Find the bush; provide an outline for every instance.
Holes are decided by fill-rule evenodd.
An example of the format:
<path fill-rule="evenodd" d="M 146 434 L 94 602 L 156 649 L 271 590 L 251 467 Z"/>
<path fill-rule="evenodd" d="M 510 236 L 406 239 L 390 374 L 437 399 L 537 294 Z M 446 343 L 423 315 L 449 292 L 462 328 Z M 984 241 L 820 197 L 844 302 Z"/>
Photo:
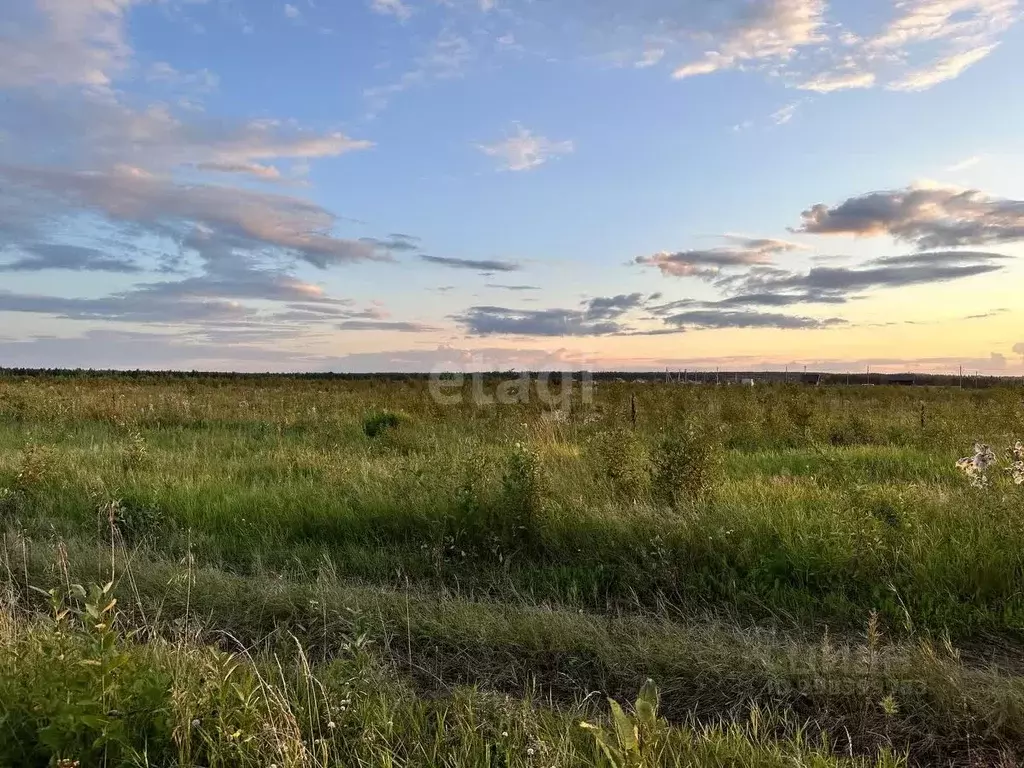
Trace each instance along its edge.
<path fill-rule="evenodd" d="M 367 437 L 372 439 L 382 435 L 391 430 L 394 430 L 401 426 L 407 419 L 404 414 L 386 410 L 372 412 L 363 418 L 363 432 Z"/>
<path fill-rule="evenodd" d="M 678 507 L 687 502 L 705 498 L 722 477 L 722 449 L 717 435 L 711 429 L 689 425 L 670 433 L 661 441 L 655 454 L 653 472 L 653 489 L 657 498 L 673 507 Z"/>
<path fill-rule="evenodd" d="M 506 542 L 523 541 L 536 544 L 539 516 L 545 511 L 547 496 L 547 479 L 538 456 L 530 447 L 522 443 L 516 443 L 509 455 L 502 481 L 501 502 L 499 506 L 500 524 Z"/>
<path fill-rule="evenodd" d="M 620 496 L 635 502 L 647 498 L 651 488 L 651 464 L 649 452 L 643 440 L 632 430 L 619 428 L 600 433 L 592 441 L 592 449 L 601 472 L 610 482 Z"/>
<path fill-rule="evenodd" d="M 153 536 L 166 530 L 166 517 L 158 507 L 129 500 L 112 500 L 100 505 L 98 513 L 103 531 L 106 537 L 110 536 L 112 528 L 116 528 L 126 543 L 134 544 L 146 537 Z"/>

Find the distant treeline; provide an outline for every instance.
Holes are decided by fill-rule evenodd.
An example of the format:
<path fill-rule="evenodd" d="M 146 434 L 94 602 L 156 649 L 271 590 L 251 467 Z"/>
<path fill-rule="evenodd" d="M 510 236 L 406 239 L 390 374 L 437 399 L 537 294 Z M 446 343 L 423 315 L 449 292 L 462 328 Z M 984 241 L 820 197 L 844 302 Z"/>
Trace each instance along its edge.
<path fill-rule="evenodd" d="M 657 372 L 609 371 L 589 373 L 594 382 L 665 383 L 698 385 L 773 384 L 826 385 L 830 386 L 853 385 L 947 386 L 970 388 L 983 388 L 1024 385 L 1024 377 L 977 374 L 950 375 L 919 373 L 867 373 L 744 371 L 702 371 Z M 317 372 L 295 373 L 257 373 L 167 370 L 121 370 L 6 368 L 0 367 L 0 378 L 14 379 L 21 378 L 92 379 L 150 381 L 166 380 L 222 381 L 266 380 L 422 382 L 439 373 L 379 372 L 369 373 Z M 503 380 L 526 376 L 533 378 L 544 376 L 553 383 L 559 382 L 568 373 L 506 370 L 479 373 L 486 380 Z M 579 381 L 584 374 L 576 371 L 572 376 Z M 452 372 L 441 376 L 457 376 L 459 372 Z"/>

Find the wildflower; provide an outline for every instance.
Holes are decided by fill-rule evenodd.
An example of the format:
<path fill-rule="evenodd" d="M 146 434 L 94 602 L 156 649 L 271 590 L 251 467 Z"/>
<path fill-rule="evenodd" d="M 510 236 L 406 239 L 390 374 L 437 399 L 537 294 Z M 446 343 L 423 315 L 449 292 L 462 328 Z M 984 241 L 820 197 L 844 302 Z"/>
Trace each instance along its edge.
<path fill-rule="evenodd" d="M 507 738 L 509 735 L 509 733 L 507 731 L 503 731 L 501 735 L 503 738 Z"/>
<path fill-rule="evenodd" d="M 201 724 L 199 719 L 198 718 L 191 720 L 191 727 L 194 728 L 198 728 Z"/>
<path fill-rule="evenodd" d="M 535 750 L 531 747 L 528 747 L 526 751 L 527 756 L 531 757 L 535 754 Z"/>
<path fill-rule="evenodd" d="M 334 730 L 337 724 L 333 721 L 329 721 L 327 725 L 328 728 Z"/>
<path fill-rule="evenodd" d="M 1017 441 L 1013 447 L 1008 452 L 1008 456 L 1010 464 L 1007 470 L 1010 474 L 1013 481 L 1016 485 L 1024 485 L 1024 443 Z"/>
<path fill-rule="evenodd" d="M 973 486 L 977 488 L 985 488 L 988 484 L 987 470 L 996 462 L 996 457 L 989 445 L 982 443 L 976 443 L 974 447 L 974 456 L 962 458 L 956 463 L 957 468 L 964 472 Z"/>

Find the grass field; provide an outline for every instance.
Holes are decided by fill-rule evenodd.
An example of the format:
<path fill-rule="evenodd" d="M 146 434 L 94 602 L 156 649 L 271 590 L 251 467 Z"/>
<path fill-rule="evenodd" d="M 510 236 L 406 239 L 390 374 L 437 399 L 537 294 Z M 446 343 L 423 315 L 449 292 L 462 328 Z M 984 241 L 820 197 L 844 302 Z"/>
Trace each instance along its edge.
<path fill-rule="evenodd" d="M 0 766 L 502 766 L 1019 765 L 1024 752 L 1024 489 L 998 466 L 979 489 L 955 465 L 980 440 L 1002 453 L 1024 435 L 1024 390 L 1008 386 L 983 389 L 767 385 L 754 388 L 606 382 L 561 410 L 521 391 L 517 404 L 482 405 L 465 384 L 461 404 L 439 403 L 425 380 L 9 375 L 0 379 L 0 582 Z"/>

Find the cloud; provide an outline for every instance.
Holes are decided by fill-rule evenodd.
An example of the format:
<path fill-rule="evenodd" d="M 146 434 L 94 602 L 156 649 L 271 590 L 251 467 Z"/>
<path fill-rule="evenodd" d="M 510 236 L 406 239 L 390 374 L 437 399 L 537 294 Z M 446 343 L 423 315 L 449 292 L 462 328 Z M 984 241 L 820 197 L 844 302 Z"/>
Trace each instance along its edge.
<path fill-rule="evenodd" d="M 515 262 L 500 260 L 475 260 L 433 256 L 423 254 L 419 258 L 430 263 L 451 268 L 473 270 L 487 272 L 513 272 L 521 269 L 521 265 Z"/>
<path fill-rule="evenodd" d="M 1024 201 L 990 197 L 979 191 L 937 187 L 913 188 L 900 190 L 875 192 L 851 198 L 835 206 L 817 204 L 802 213 L 803 224 L 795 231 L 812 234 L 839 234 L 861 236 L 889 235 L 898 240 L 912 243 L 922 249 L 1006 243 L 1024 239 Z"/>
<path fill-rule="evenodd" d="M 225 253 L 240 250 L 276 249 L 283 257 L 298 258 L 320 268 L 354 261 L 389 258 L 372 244 L 335 237 L 331 232 L 337 218 L 319 206 L 303 199 L 232 188 L 206 185 L 185 186 L 126 167 L 109 173 L 70 171 L 52 168 L 16 168 L 0 166 L 0 176 L 11 193 L 28 196 L 35 204 L 39 227 L 56 213 L 67 216 L 83 210 L 93 212 L 139 233 L 178 240 L 190 234 L 192 247 Z"/>
<path fill-rule="evenodd" d="M 785 61 L 793 57 L 800 48 L 825 42 L 826 38 L 823 31 L 826 3 L 822 0 L 765 0 L 765 2 L 727 5 L 725 11 L 727 20 L 721 29 L 709 31 L 715 47 L 701 57 L 676 69 L 672 75 L 678 79 L 734 68 L 749 63 L 755 64 L 773 60 Z"/>
<path fill-rule="evenodd" d="M 839 318 L 818 319 L 814 318 L 762 312 L 730 310 L 693 310 L 667 316 L 665 322 L 680 329 L 699 330 L 736 328 L 743 329 L 758 329 L 769 328 L 790 330 L 797 329 L 821 329 L 847 323 Z"/>
<path fill-rule="evenodd" d="M 47 315 L 72 320 L 102 320 L 141 323 L 196 324 L 240 322 L 254 319 L 255 313 L 237 302 L 218 299 L 194 301 L 154 301 L 152 296 L 136 292 L 100 298 L 71 298 L 32 294 L 19 294 L 0 289 L 0 312 L 18 312 Z"/>
<path fill-rule="evenodd" d="M 939 252 L 923 252 L 878 258 L 855 267 L 815 267 L 806 272 L 790 271 L 769 266 L 756 266 L 745 272 L 721 277 L 714 281 L 715 287 L 725 294 L 722 298 L 710 300 L 681 299 L 647 306 L 651 314 L 667 322 L 681 312 L 686 317 L 695 317 L 689 313 L 701 311 L 727 312 L 766 308 L 780 308 L 810 304 L 832 305 L 843 304 L 862 297 L 866 291 L 888 289 L 953 281 L 1004 270 L 1011 258 L 1000 254 L 968 251 L 943 251 Z M 832 318 L 832 324 L 838 323 L 838 319 Z"/>
<path fill-rule="evenodd" d="M 843 303 L 858 291 L 902 287 L 952 281 L 1003 270 L 1010 257 L 994 253 L 966 251 L 940 251 L 879 258 L 858 267 L 815 267 L 805 273 L 770 270 L 748 274 L 730 282 L 727 286 L 734 294 L 712 305 L 781 306 L 802 303 Z"/>
<path fill-rule="evenodd" d="M 515 135 L 498 142 L 487 145 L 478 145 L 478 149 L 488 156 L 498 158 L 501 162 L 500 169 L 510 171 L 526 171 L 539 167 L 552 158 L 574 152 L 574 145 L 572 141 L 553 141 L 541 136 L 537 136 L 522 126 L 517 124 Z"/>
<path fill-rule="evenodd" d="M 888 89 L 896 91 L 919 91 L 926 90 L 938 84 L 957 77 L 968 68 L 985 58 L 995 49 L 997 45 L 991 44 L 960 52 L 940 59 L 923 68 L 915 70 L 887 85 Z"/>
<path fill-rule="evenodd" d="M 406 333 L 420 333 L 438 330 L 425 324 L 411 322 L 362 320 L 346 320 L 336 326 L 339 330 L 348 331 L 386 331 Z"/>
<path fill-rule="evenodd" d="M 0 5 L 0 87 L 18 88 L 45 85 L 72 85 L 106 90 L 114 77 L 127 68 L 131 60 L 132 50 L 125 37 L 125 15 L 133 4 L 132 0 L 37 0 L 33 2 L 11 2 Z"/>
<path fill-rule="evenodd" d="M 307 161 L 371 149 L 374 143 L 349 136 L 339 131 L 312 131 L 287 122 L 268 119 L 248 120 L 225 119 L 175 109 L 159 101 L 148 105 L 124 104 L 122 94 L 98 94 L 87 91 L 53 93 L 45 89 L 8 93 L 9 108 L 0 112 L 0 132 L 6 134 L 8 148 L 15 147 L 18 165 L 51 163 L 55 147 L 70 166 L 95 170 L 108 170 L 119 165 L 142 168 L 150 172 L 169 172 L 183 168 L 267 174 L 266 165 L 278 160 Z"/>
<path fill-rule="evenodd" d="M 300 18 L 301 12 L 297 7 L 291 4 L 285 4 L 283 7 L 283 12 L 286 17 L 293 20 Z"/>
<path fill-rule="evenodd" d="M 162 84 L 176 88 L 181 88 L 202 93 L 215 90 L 219 84 L 219 77 L 208 69 L 202 69 L 191 72 L 182 72 L 166 62 L 156 62 L 148 68 L 145 77 L 149 82 Z"/>
<path fill-rule="evenodd" d="M 412 8 L 407 4 L 401 0 L 371 0 L 370 7 L 376 13 L 384 15 L 391 15 L 401 21 L 406 21 L 412 16 Z"/>
<path fill-rule="evenodd" d="M 577 310 L 555 309 L 532 310 L 514 309 L 492 306 L 478 306 L 470 308 L 454 318 L 471 334 L 479 336 L 503 335 L 560 337 L 565 336 L 599 336 L 619 333 L 623 328 L 615 321 L 595 321 L 588 319 L 585 312 Z"/>
<path fill-rule="evenodd" d="M 36 243 L 32 244 L 22 244 L 18 248 L 24 255 L 12 261 L 0 264 L 0 272 L 37 272 L 49 270 L 60 270 L 129 273 L 140 272 L 141 268 L 130 259 L 120 256 L 112 256 L 91 247 L 61 243 Z"/>
<path fill-rule="evenodd" d="M 1024 357 L 1024 341 L 1019 343 L 1015 344 L 1012 350 L 1015 354 L 1018 354 Z"/>
<path fill-rule="evenodd" d="M 635 264 L 657 267 L 663 275 L 677 277 L 697 277 L 707 279 L 713 278 L 725 269 L 770 263 L 775 255 L 802 249 L 800 245 L 786 241 L 764 238 L 749 238 L 727 234 L 726 238 L 736 244 L 732 246 L 709 249 L 672 252 L 660 252 L 652 255 L 636 257 Z"/>
<path fill-rule="evenodd" d="M 800 105 L 798 101 L 784 106 L 776 111 L 771 116 L 772 122 L 776 125 L 783 125 L 791 121 Z"/>
<path fill-rule="evenodd" d="M 99 369 L 194 370 L 275 371 L 314 370 L 324 364 L 325 359 L 259 344 L 261 337 L 247 334 L 218 338 L 214 342 L 188 337 L 180 333 L 160 333 L 99 329 L 93 329 L 80 334 L 58 337 L 40 337 L 19 341 L 0 341 L 0 354 L 8 365 L 33 368 L 48 368 L 58 364 L 66 368 Z"/>
<path fill-rule="evenodd" d="M 415 87 L 422 86 L 436 80 L 445 80 L 457 78 L 463 75 L 469 62 L 473 60 L 475 54 L 473 46 L 467 38 L 454 32 L 446 27 L 428 44 L 426 50 L 413 60 L 411 68 L 407 70 L 396 80 L 388 84 L 365 89 L 363 95 L 369 100 L 371 117 L 385 108 L 394 96 Z"/>
<path fill-rule="evenodd" d="M 999 44 L 999 39 L 1019 17 L 1018 0 L 906 0 L 893 4 L 894 14 L 878 32 L 861 36 L 845 28 L 830 47 L 822 52 L 826 61 L 808 78 L 804 78 L 798 87 L 824 93 L 843 89 L 872 87 L 879 81 L 892 91 L 921 91 L 957 77 L 969 67 L 990 55 Z"/>
<path fill-rule="evenodd" d="M 250 175 L 262 179 L 275 180 L 280 178 L 281 174 L 276 167 L 257 163 L 238 163 L 206 162 L 197 164 L 197 169 L 205 171 Z"/>
<path fill-rule="evenodd" d="M 964 159 L 945 168 L 945 172 L 950 173 L 959 173 L 969 169 L 979 164 L 985 157 L 981 155 L 975 155 Z"/>
<path fill-rule="evenodd" d="M 500 284 L 489 283 L 485 286 L 493 289 L 504 290 L 514 292 L 529 292 L 542 290 L 539 286 L 528 285 Z"/>
<path fill-rule="evenodd" d="M 629 332 L 629 328 L 621 323 L 622 318 L 630 312 L 642 308 L 646 301 L 642 293 L 635 293 L 606 297 L 596 297 L 582 302 L 579 309 L 566 309 L 556 308 L 536 310 L 529 310 L 490 306 L 480 306 L 472 307 L 453 318 L 471 334 L 479 336 L 508 335 L 553 337 L 570 336 L 600 336 Z"/>
<path fill-rule="evenodd" d="M 830 72 L 818 74 L 810 79 L 800 83 L 797 87 L 802 90 L 807 90 L 819 93 L 830 93 L 835 91 L 852 89 L 869 88 L 874 86 L 876 81 L 876 74 L 869 72 Z"/>
<path fill-rule="evenodd" d="M 637 309 L 643 306 L 645 302 L 643 294 L 638 293 L 622 294 L 610 297 L 596 297 L 586 302 L 585 318 L 590 321 L 597 320 L 614 319 L 633 309 Z"/>
<path fill-rule="evenodd" d="M 883 85 L 895 90 L 924 89 L 961 74 L 966 68 L 989 55 L 1020 15 L 1018 0 L 899 0 L 865 12 L 860 3 L 830 3 L 825 0 L 718 0 L 714 2 L 690 2 L 663 0 L 554 0 L 542 4 L 528 0 L 510 0 L 502 6 L 521 22 L 521 28 L 548 31 L 533 35 L 542 43 L 547 39 L 550 55 L 564 58 L 579 47 L 584 57 L 648 68 L 663 61 L 673 61 L 673 77 L 680 80 L 733 70 L 762 73 L 793 87 L 821 93 Z M 520 34 L 532 49 L 539 43 Z"/>
<path fill-rule="evenodd" d="M 664 57 L 667 51 L 663 48 L 649 48 L 643 52 L 642 56 L 633 64 L 637 68 L 645 68 L 654 66 L 660 62 Z"/>
<path fill-rule="evenodd" d="M 362 238 L 361 241 L 382 250 L 391 253 L 412 252 L 420 250 L 420 239 L 416 237 L 399 233 L 395 233 L 387 236 L 386 238 Z"/>

